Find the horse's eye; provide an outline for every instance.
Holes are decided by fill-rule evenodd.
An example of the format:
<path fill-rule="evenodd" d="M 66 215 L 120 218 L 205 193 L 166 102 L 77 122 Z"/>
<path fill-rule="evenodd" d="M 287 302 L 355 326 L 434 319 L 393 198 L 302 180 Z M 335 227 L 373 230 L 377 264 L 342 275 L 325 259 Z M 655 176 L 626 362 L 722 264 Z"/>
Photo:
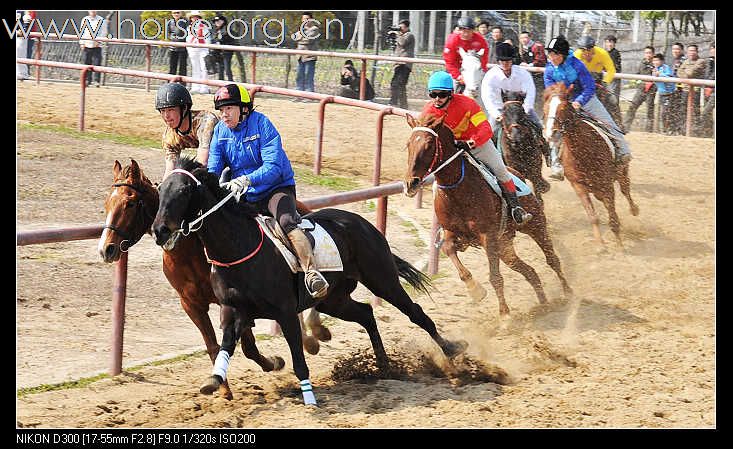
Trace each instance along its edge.
<path fill-rule="evenodd" d="M 136 201 L 127 201 L 125 205 L 125 208 L 129 208 L 134 207 L 138 204 L 137 203 Z"/>

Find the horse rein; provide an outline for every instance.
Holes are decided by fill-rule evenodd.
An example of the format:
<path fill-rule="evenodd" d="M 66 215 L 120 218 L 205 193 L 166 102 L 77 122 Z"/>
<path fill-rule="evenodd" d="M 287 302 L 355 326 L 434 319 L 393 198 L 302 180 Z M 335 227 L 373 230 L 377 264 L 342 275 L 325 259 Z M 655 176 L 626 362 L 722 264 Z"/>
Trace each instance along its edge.
<path fill-rule="evenodd" d="M 431 173 L 433 174 L 437 173 L 463 153 L 466 150 L 461 149 L 445 161 L 434 170 L 433 168 L 443 157 L 443 146 L 436 131 L 427 127 L 418 126 L 412 128 L 412 132 L 421 131 L 427 132 L 434 136 L 436 141 L 434 156 L 430 166 L 421 180 L 421 184 Z"/>
<path fill-rule="evenodd" d="M 129 234 L 110 224 L 106 224 L 103 229 L 109 229 L 119 234 L 124 240 L 121 241 L 119 245 L 121 252 L 128 252 L 130 248 L 140 240 L 145 233 L 134 239 L 129 236 Z M 143 190 L 139 187 L 129 183 L 115 183 L 111 185 L 113 188 L 122 187 L 129 187 L 139 193 L 141 197 L 138 201 L 136 207 L 145 213 L 144 201 L 141 199 L 144 194 Z M 142 214 L 140 214 L 136 210 L 136 218 L 139 217 L 145 219 Z M 150 218 L 154 218 L 147 214 L 146 215 Z M 129 243 L 125 246 L 122 246 L 127 242 Z"/>

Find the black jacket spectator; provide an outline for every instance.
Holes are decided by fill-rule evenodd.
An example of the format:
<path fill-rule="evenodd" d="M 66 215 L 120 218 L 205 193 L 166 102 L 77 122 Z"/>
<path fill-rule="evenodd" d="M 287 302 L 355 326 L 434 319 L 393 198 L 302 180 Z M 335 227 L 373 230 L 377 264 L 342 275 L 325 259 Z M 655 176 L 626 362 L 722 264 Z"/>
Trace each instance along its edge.
<path fill-rule="evenodd" d="M 347 60 L 341 70 L 340 81 L 341 86 L 338 90 L 337 95 L 349 98 L 359 99 L 360 87 L 360 77 L 359 73 L 355 68 L 351 60 Z M 366 81 L 365 100 L 372 100 L 376 94 L 368 78 L 364 80 Z"/>

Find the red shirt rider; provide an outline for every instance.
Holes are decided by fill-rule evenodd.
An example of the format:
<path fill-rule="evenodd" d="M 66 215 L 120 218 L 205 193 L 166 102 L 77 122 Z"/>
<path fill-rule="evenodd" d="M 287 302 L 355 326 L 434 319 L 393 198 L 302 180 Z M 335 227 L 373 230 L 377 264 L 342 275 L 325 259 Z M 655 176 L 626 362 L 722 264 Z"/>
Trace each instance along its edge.
<path fill-rule="evenodd" d="M 474 50 L 478 51 L 483 48 L 484 52 L 481 58 L 482 68 L 486 73 L 489 56 L 489 50 L 486 40 L 478 33 L 471 30 L 472 34 L 468 40 L 464 40 L 462 36 L 465 30 L 461 30 L 457 33 L 451 33 L 447 39 L 445 45 L 443 52 L 443 58 L 445 62 L 446 70 L 455 80 L 462 81 L 460 72 L 461 62 L 461 58 L 458 48 L 463 48 L 465 51 Z"/>
<path fill-rule="evenodd" d="M 423 109 L 422 115 L 432 115 L 438 117 L 446 116 L 443 123 L 451 129 L 457 141 L 458 140 L 473 140 L 475 143 L 475 147 L 480 147 L 493 137 L 493 131 L 485 114 L 478 103 L 471 98 L 461 94 L 454 94 L 452 99 L 447 107 L 439 109 L 434 106 L 432 102 L 428 102 Z"/>

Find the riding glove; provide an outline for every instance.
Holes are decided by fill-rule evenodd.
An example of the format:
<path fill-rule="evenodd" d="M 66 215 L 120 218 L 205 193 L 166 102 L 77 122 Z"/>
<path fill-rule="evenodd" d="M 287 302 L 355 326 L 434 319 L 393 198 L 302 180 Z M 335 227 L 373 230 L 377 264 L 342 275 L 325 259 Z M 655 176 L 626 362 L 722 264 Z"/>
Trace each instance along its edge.
<path fill-rule="evenodd" d="M 221 187 L 227 188 L 230 192 L 234 192 L 236 201 L 238 202 L 240 198 L 245 192 L 247 188 L 251 184 L 250 180 L 245 174 L 230 181 L 220 184 Z"/>

